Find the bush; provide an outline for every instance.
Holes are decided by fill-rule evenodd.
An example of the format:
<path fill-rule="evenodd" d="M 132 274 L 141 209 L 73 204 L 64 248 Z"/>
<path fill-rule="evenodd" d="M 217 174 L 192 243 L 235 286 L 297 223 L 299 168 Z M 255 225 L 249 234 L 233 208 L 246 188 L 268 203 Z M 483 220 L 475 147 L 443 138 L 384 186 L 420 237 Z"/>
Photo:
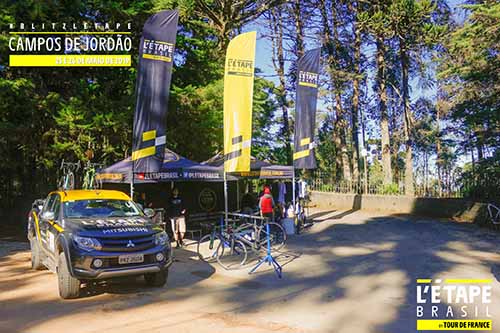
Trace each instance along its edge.
<path fill-rule="evenodd" d="M 388 195 L 395 195 L 399 194 L 399 188 L 397 184 L 393 183 L 385 185 L 382 185 L 379 189 L 379 194 Z"/>

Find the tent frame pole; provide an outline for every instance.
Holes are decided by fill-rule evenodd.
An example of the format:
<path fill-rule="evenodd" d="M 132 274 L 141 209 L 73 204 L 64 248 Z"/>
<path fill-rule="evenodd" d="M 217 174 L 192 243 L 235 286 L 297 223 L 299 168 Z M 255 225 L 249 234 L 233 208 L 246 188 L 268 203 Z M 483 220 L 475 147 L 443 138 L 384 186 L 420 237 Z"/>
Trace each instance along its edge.
<path fill-rule="evenodd" d="M 237 191 L 236 195 L 237 201 L 237 210 L 240 210 L 241 209 L 240 204 L 240 181 L 239 178 L 236 182 L 236 187 Z"/>
<path fill-rule="evenodd" d="M 295 186 L 295 169 L 292 164 L 293 169 L 292 178 L 292 201 L 294 214 L 296 214 L 296 207 Z"/>
<path fill-rule="evenodd" d="M 132 166 L 131 172 L 130 177 L 131 175 L 130 184 L 130 197 L 133 202 L 134 198 L 133 200 L 134 196 L 134 179 L 133 164 Z"/>
<path fill-rule="evenodd" d="M 224 171 L 224 209 L 224 213 L 225 223 L 227 223 L 228 217 L 228 193 L 227 182 L 227 178 L 226 171 Z"/>

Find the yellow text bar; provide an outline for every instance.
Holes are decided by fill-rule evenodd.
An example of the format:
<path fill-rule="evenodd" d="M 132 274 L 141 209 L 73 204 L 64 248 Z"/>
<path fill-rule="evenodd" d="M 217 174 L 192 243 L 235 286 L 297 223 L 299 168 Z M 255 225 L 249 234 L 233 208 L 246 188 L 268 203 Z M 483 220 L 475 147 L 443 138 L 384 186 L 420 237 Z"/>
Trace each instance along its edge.
<path fill-rule="evenodd" d="M 489 331 L 492 330 L 492 320 L 417 320 L 417 330 L 451 330 L 455 331 L 460 330 Z"/>
<path fill-rule="evenodd" d="M 484 283 L 488 284 L 492 283 L 492 280 L 490 279 L 447 279 L 446 278 L 445 283 L 454 284 L 480 284 Z"/>
<path fill-rule="evenodd" d="M 82 35 L 114 35 L 112 34 L 121 35 L 128 35 L 132 33 L 130 32 L 125 32 L 103 31 L 50 31 L 37 31 L 39 32 L 31 31 L 17 31 L 15 32 L 9 32 L 9 34 L 24 35 L 52 35 L 56 34 L 67 35 L 75 34 Z"/>
<path fill-rule="evenodd" d="M 9 66 L 14 67 L 131 67 L 131 55 L 9 55 Z"/>

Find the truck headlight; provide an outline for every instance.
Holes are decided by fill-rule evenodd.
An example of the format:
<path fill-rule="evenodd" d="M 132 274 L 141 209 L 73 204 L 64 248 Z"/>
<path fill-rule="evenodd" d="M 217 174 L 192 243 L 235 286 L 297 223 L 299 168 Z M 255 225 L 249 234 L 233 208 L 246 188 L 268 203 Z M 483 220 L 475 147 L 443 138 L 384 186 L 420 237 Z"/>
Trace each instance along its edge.
<path fill-rule="evenodd" d="M 84 250 L 89 251 L 95 250 L 99 250 L 103 249 L 101 244 L 98 240 L 94 238 L 77 236 L 73 236 L 73 240 L 78 247 Z"/>
<path fill-rule="evenodd" d="M 162 231 L 156 234 L 155 235 L 155 245 L 163 245 L 170 244 L 169 239 L 169 238 L 166 232 Z"/>

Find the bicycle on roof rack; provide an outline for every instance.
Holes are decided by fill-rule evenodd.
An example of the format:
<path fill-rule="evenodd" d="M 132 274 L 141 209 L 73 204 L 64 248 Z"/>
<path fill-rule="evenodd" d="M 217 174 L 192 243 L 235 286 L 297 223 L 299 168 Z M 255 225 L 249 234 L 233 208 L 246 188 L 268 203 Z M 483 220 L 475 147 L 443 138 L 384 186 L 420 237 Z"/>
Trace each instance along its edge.
<path fill-rule="evenodd" d="M 90 190 L 100 188 L 101 186 L 100 182 L 97 180 L 96 175 L 96 171 L 101 168 L 102 168 L 103 165 L 98 163 L 91 163 L 89 160 L 86 165 L 84 167 L 84 176 L 82 188 L 86 190 Z"/>
<path fill-rule="evenodd" d="M 62 175 L 59 180 L 58 184 L 58 188 L 62 190 L 71 190 L 75 188 L 75 173 L 79 170 L 81 165 L 80 161 L 76 162 L 65 162 L 63 158 L 59 171 Z"/>

